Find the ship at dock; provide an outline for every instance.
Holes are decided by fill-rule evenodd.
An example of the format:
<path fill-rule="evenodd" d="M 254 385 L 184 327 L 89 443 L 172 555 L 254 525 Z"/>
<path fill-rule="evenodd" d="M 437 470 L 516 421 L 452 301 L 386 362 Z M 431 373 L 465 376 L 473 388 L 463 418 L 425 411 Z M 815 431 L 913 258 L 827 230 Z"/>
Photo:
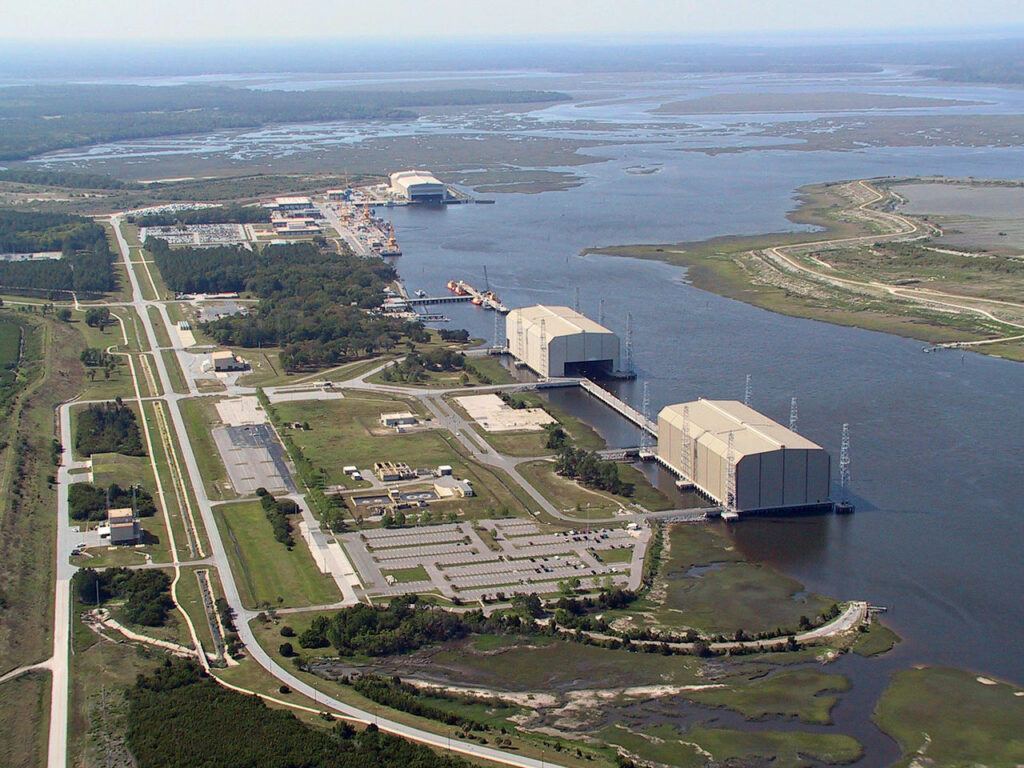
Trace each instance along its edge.
<path fill-rule="evenodd" d="M 480 291 L 471 285 L 462 280 L 448 280 L 447 289 L 456 296 L 471 296 L 470 302 L 485 309 L 499 312 L 501 314 L 506 314 L 510 311 L 501 301 L 497 294 L 490 290 Z"/>

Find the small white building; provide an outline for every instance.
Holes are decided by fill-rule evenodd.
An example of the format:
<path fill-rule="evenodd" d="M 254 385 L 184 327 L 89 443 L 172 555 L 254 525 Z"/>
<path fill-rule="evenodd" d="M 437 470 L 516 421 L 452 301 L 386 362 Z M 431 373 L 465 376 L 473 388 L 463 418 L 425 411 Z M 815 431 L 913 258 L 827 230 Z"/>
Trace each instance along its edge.
<path fill-rule="evenodd" d="M 211 360 L 214 372 L 228 372 L 246 370 L 246 363 L 229 350 L 222 350 L 211 353 Z"/>
<path fill-rule="evenodd" d="M 405 426 L 413 426 L 418 424 L 418 418 L 413 414 L 409 412 L 395 412 L 393 413 L 382 413 L 380 416 L 380 422 L 383 427 L 394 428 Z"/>
<path fill-rule="evenodd" d="M 433 486 L 435 492 L 439 498 L 465 498 L 474 496 L 475 494 L 470 481 L 456 478 L 450 475 L 445 475 L 435 479 Z"/>

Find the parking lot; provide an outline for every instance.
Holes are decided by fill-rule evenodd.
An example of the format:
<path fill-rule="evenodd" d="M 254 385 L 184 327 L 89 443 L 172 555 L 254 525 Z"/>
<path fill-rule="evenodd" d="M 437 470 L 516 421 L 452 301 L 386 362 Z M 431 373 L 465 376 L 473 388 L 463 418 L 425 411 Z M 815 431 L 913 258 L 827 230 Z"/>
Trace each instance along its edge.
<path fill-rule="evenodd" d="M 603 529 L 592 531 L 544 531 L 532 520 L 478 520 L 479 530 L 469 523 L 458 523 L 402 529 L 376 529 L 346 534 L 340 538 L 368 594 L 376 597 L 414 592 L 434 592 L 465 601 L 488 601 L 518 593 L 548 594 L 557 592 L 561 581 L 578 577 L 583 588 L 599 588 L 610 578 L 613 583 L 632 588 L 639 587 L 643 557 L 651 535 L 650 530 Z M 427 573 L 428 580 L 399 583 L 389 574 L 420 568 Z M 631 556 L 629 561 L 603 563 L 599 553 L 628 548 Z"/>
<path fill-rule="evenodd" d="M 295 492 L 295 488 L 285 461 L 284 452 L 268 424 L 253 424 L 244 426 L 227 426 L 214 429 L 212 433 L 234 488 L 240 495 L 251 495 L 261 486 L 269 491 Z"/>

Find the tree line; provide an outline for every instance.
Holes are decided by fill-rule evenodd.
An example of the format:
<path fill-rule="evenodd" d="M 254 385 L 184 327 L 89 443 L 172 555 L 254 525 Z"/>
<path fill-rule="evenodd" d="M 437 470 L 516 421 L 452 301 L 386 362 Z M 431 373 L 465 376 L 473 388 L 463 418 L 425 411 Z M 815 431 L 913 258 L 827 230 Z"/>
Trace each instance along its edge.
<path fill-rule="evenodd" d="M 277 499 L 265 489 L 261 487 L 256 492 L 265 515 L 273 530 L 275 540 L 290 549 L 294 546 L 293 527 L 289 518 L 300 511 L 297 503 L 290 499 Z"/>
<path fill-rule="evenodd" d="M 458 758 L 435 753 L 427 747 L 380 732 L 373 723 L 360 733 L 344 722 L 327 731 L 306 726 L 287 710 L 271 709 L 259 698 L 230 691 L 212 681 L 193 661 L 169 660 L 146 676 L 140 676 L 129 693 L 128 745 L 140 768 L 194 768 L 201 765 L 222 768 L 384 768 L 462 768 L 468 764 Z M 324 719 L 334 719 L 325 712 Z"/>
<path fill-rule="evenodd" d="M 86 294 L 102 293 L 114 290 L 116 282 L 112 266 L 113 256 L 110 250 L 104 228 L 87 218 L 57 213 L 36 213 L 0 209 L 0 253 L 30 253 L 52 251 L 61 251 L 62 257 L 58 259 L 40 259 L 24 261 L 0 261 L 0 286 L 43 291 L 77 291 Z"/>
<path fill-rule="evenodd" d="M 556 459 L 556 472 L 560 475 L 576 480 L 587 486 L 622 496 L 632 496 L 636 487 L 620 479 L 617 463 L 613 461 L 601 459 L 596 453 L 574 448 L 564 442 Z"/>

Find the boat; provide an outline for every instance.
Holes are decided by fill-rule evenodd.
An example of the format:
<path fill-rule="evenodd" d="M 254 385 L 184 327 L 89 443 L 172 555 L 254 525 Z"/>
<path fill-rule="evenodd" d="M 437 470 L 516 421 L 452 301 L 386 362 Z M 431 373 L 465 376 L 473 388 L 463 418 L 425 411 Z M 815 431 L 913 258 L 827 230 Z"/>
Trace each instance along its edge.
<path fill-rule="evenodd" d="M 427 294 L 425 290 L 420 289 L 415 291 L 415 295 L 419 298 L 426 298 Z"/>
<path fill-rule="evenodd" d="M 471 304 L 478 306 L 482 306 L 484 302 L 483 303 L 483 298 L 479 295 L 475 295 L 471 300 Z"/>

